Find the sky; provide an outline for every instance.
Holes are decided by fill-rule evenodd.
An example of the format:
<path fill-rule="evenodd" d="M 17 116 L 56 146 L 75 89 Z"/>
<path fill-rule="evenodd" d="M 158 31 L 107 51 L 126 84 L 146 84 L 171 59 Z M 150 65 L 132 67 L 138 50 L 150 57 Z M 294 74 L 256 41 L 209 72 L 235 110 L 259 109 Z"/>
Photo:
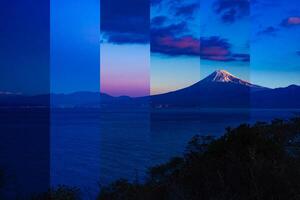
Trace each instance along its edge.
<path fill-rule="evenodd" d="M 262 0 L 258 0 L 250 6 L 252 11 L 251 18 L 256 23 L 252 23 L 251 40 L 251 81 L 263 85 L 270 87 L 284 87 L 293 84 L 300 85 L 300 15 L 300 1 Z"/>
<path fill-rule="evenodd" d="M 0 20 L 0 93 L 7 93 L 40 94 L 49 92 L 49 36 L 50 32 L 49 27 L 49 19 L 50 15 L 49 10 L 49 1 L 31 0 L 16 0 L 12 1 L 1 1 L 1 6 L 0 11 L 1 15 Z"/>
<path fill-rule="evenodd" d="M 146 96 L 150 94 L 150 59 L 149 30 L 149 21 L 150 4 L 149 0 L 125 0 L 121 1 L 117 0 L 101 0 L 101 10 L 100 8 L 101 23 L 100 27 L 101 31 L 101 42 L 100 47 L 101 51 L 100 56 L 100 84 L 101 92 L 107 93 L 114 96 L 120 96 L 124 95 L 129 96 Z"/>
<path fill-rule="evenodd" d="M 285 87 L 292 84 L 300 84 L 300 56 L 299 52 L 300 46 L 300 1 L 264 0 L 216 0 L 206 1 L 202 0 L 200 8 L 201 28 L 201 43 L 204 38 L 216 36 L 226 42 L 226 45 L 219 42 L 219 51 L 214 54 L 223 55 L 228 58 L 217 62 L 217 59 L 206 59 L 201 53 L 201 77 L 204 77 L 217 68 L 223 68 L 240 77 L 253 83 L 272 88 L 281 87 Z M 244 57 L 231 59 L 236 54 Z M 202 45 L 201 51 L 204 51 L 206 45 Z"/>
<path fill-rule="evenodd" d="M 200 80 L 200 59 L 199 55 L 200 49 L 200 18 L 199 11 L 200 7 L 199 0 L 188 0 L 184 1 L 174 0 L 151 0 L 151 12 L 150 35 L 151 59 L 150 82 L 151 94 L 158 94 L 176 90 L 189 86 Z"/>
<path fill-rule="evenodd" d="M 148 84 L 150 88 L 150 94 L 164 93 L 186 87 L 197 82 L 217 69 L 224 69 L 245 80 L 271 88 L 286 86 L 293 84 L 300 84 L 298 76 L 300 68 L 299 63 L 300 56 L 299 49 L 299 10 L 295 9 L 299 3 L 295 2 L 293 4 L 282 1 L 260 0 L 251 1 L 247 0 L 211 0 L 207 1 L 189 0 L 182 1 L 176 0 L 150 0 L 150 31 L 147 27 L 147 1 L 139 1 L 140 5 L 132 0 L 127 0 L 120 4 L 111 3 L 116 7 L 116 11 L 110 12 L 110 18 L 100 17 L 108 27 L 100 31 L 107 38 L 102 46 L 101 79 L 108 79 L 102 82 L 102 90 L 115 96 L 122 95 L 141 96 L 148 93 Z M 124 57 L 129 58 L 132 53 L 138 62 L 143 56 L 146 62 L 135 63 L 126 62 Z M 102 9 L 107 12 L 113 9 L 105 5 Z M 147 58 L 148 45 L 150 45 L 150 59 Z M 116 49 L 125 49 L 127 53 L 121 53 Z M 119 12 L 118 6 L 122 7 L 125 12 Z M 140 22 L 131 27 L 131 22 Z M 144 82 L 136 77 L 143 77 Z M 128 22 L 124 28 L 124 21 Z M 146 39 L 149 34 L 149 41 Z"/>
<path fill-rule="evenodd" d="M 300 1 L 262 0 L 196 0 L 63 0 L 42 1 L 34 0 L 19 0 L 13 4 L 6 0 L 1 8 L 1 28 L 0 35 L 1 45 L 0 92 L 6 92 L 30 94 L 38 94 L 51 92 L 58 93 L 68 93 L 78 91 L 100 91 L 116 96 L 142 96 L 167 92 L 186 87 L 200 80 L 217 69 L 224 69 L 241 78 L 270 88 L 283 87 L 293 84 L 300 84 Z"/>
<path fill-rule="evenodd" d="M 51 61 L 50 71 L 51 93 L 70 93 L 80 91 L 89 91 L 98 92 L 100 89 L 100 61 L 99 57 L 100 53 L 100 48 L 99 44 L 100 40 L 100 17 L 99 10 L 100 4 L 99 0 L 51 0 L 50 11 L 50 50 L 50 63 Z"/>
<path fill-rule="evenodd" d="M 224 69 L 237 76 L 245 80 L 249 80 L 251 71 L 250 66 L 250 32 L 251 28 L 250 11 L 250 5 L 249 0 L 214 0 L 206 1 L 202 0 L 200 8 L 201 29 L 201 50 L 200 54 L 201 60 L 201 78 L 205 77 L 209 74 L 218 69 Z"/>
<path fill-rule="evenodd" d="M 218 69 L 224 69 L 245 80 L 271 88 L 284 87 L 293 84 L 300 84 L 299 74 L 300 70 L 300 1 L 294 1 L 290 2 L 277 0 L 213 0 L 191 1 L 152 0 L 151 13 L 151 93 L 156 94 L 174 90 L 193 84 Z M 200 56 L 200 62 L 196 61 Z"/>

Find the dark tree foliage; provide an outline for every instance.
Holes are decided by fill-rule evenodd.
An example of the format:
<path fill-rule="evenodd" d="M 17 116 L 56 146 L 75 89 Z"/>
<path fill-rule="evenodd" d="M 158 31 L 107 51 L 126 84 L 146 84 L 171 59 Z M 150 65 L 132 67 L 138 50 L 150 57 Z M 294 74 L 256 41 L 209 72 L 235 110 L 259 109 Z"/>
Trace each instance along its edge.
<path fill-rule="evenodd" d="M 81 198 L 79 189 L 75 187 L 70 187 L 63 185 L 61 185 L 54 189 L 51 189 L 48 191 L 44 193 L 32 197 L 32 200 L 80 200 Z"/>
<path fill-rule="evenodd" d="M 130 183 L 124 180 L 118 181 L 102 189 L 97 200 L 146 200 L 150 199 L 163 200 L 260 200 L 284 200 L 288 199 L 293 200 L 300 199 L 300 155 L 299 151 L 300 143 L 300 118 L 294 118 L 287 121 L 281 120 L 274 120 L 270 123 L 257 123 L 251 126 L 246 124 L 241 125 L 234 129 L 226 128 L 226 133 L 221 138 L 215 139 L 211 137 L 205 137 L 195 136 L 188 145 L 183 157 L 174 158 L 164 164 L 154 167 L 149 170 L 149 178 L 144 184 Z"/>
<path fill-rule="evenodd" d="M 0 199 L 3 199 L 3 194 L 5 189 L 4 188 L 6 183 L 6 179 L 4 170 L 0 167 Z"/>
<path fill-rule="evenodd" d="M 4 173 L 2 169 L 0 167 L 0 197 L 1 195 L 1 191 L 3 187 L 5 182 L 4 181 Z"/>

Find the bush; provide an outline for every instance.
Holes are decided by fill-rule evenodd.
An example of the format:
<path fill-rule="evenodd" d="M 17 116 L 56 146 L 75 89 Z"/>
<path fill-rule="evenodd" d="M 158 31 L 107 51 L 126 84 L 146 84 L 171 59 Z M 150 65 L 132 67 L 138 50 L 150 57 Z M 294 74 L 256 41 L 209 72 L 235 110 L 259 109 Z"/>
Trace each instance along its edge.
<path fill-rule="evenodd" d="M 80 195 L 80 191 L 78 188 L 74 187 L 70 187 L 63 185 L 61 185 L 54 189 L 50 189 L 50 190 L 44 193 L 33 197 L 32 200 L 79 200 L 81 199 Z"/>
<path fill-rule="evenodd" d="M 242 200 L 300 199 L 300 160 L 299 151 L 300 118 L 295 118 L 287 121 L 275 120 L 270 124 L 264 123 L 257 123 L 252 126 L 244 124 L 234 129 L 227 128 L 225 135 L 217 139 L 210 137 L 205 137 L 195 136 L 187 146 L 184 156 L 175 158 L 164 164 L 153 167 L 149 170 L 149 175 L 148 179 L 144 184 L 130 183 L 124 180 L 116 182 L 102 189 L 98 198 L 100 200 L 113 200 L 130 199 L 134 200 L 151 199 L 158 199 L 175 200 L 179 199 L 200 200 L 227 200 L 231 199 Z"/>

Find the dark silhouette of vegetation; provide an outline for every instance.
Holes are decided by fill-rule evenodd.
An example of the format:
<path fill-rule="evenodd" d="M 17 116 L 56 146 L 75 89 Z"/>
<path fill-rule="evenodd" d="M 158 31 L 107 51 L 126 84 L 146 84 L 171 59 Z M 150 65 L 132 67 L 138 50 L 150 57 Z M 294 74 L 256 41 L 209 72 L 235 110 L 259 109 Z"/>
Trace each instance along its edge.
<path fill-rule="evenodd" d="M 245 124 L 233 129 L 227 127 L 225 135 L 219 138 L 194 136 L 187 146 L 184 156 L 175 158 L 164 164 L 153 167 L 149 170 L 149 176 L 145 183 L 141 184 L 137 183 L 131 183 L 124 180 L 117 181 L 106 187 L 102 188 L 97 200 L 186 200 L 267 200 L 284 200 L 288 199 L 293 200 L 300 199 L 300 155 L 299 150 L 300 118 L 294 118 L 287 121 L 279 120 L 275 120 L 270 123 L 257 123 L 252 126 Z"/>
<path fill-rule="evenodd" d="M 80 200 L 81 198 L 80 191 L 79 189 L 75 187 L 71 187 L 63 185 L 61 185 L 54 189 L 51 189 L 48 191 L 44 193 L 32 197 L 32 200 Z"/>
<path fill-rule="evenodd" d="M 2 199 L 2 194 L 5 181 L 4 180 L 4 173 L 2 169 L 0 167 L 0 199 Z"/>
<path fill-rule="evenodd" d="M 4 186 L 4 173 L 2 169 L 0 167 L 0 195 L 1 197 L 1 192 L 3 191 L 1 191 Z"/>

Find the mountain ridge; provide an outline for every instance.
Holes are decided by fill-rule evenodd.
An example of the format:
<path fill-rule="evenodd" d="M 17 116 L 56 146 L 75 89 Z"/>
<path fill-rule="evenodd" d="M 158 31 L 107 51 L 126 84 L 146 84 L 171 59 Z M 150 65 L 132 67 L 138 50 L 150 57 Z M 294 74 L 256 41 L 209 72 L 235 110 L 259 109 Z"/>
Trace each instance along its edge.
<path fill-rule="evenodd" d="M 132 97 L 126 96 L 114 97 L 108 94 L 99 92 L 91 92 L 81 91 L 68 94 L 51 94 L 31 96 L 21 95 L 10 95 L 0 94 L 0 106 L 47 106 L 51 105 L 53 107 L 86 107 L 109 106 L 142 106 L 149 105 L 154 108 L 169 107 L 245 107 L 280 108 L 300 108 L 300 86 L 294 85 L 273 89 L 253 84 L 247 81 L 242 80 L 235 76 L 224 70 L 217 70 L 198 82 L 188 87 L 162 94 L 140 97 Z"/>

